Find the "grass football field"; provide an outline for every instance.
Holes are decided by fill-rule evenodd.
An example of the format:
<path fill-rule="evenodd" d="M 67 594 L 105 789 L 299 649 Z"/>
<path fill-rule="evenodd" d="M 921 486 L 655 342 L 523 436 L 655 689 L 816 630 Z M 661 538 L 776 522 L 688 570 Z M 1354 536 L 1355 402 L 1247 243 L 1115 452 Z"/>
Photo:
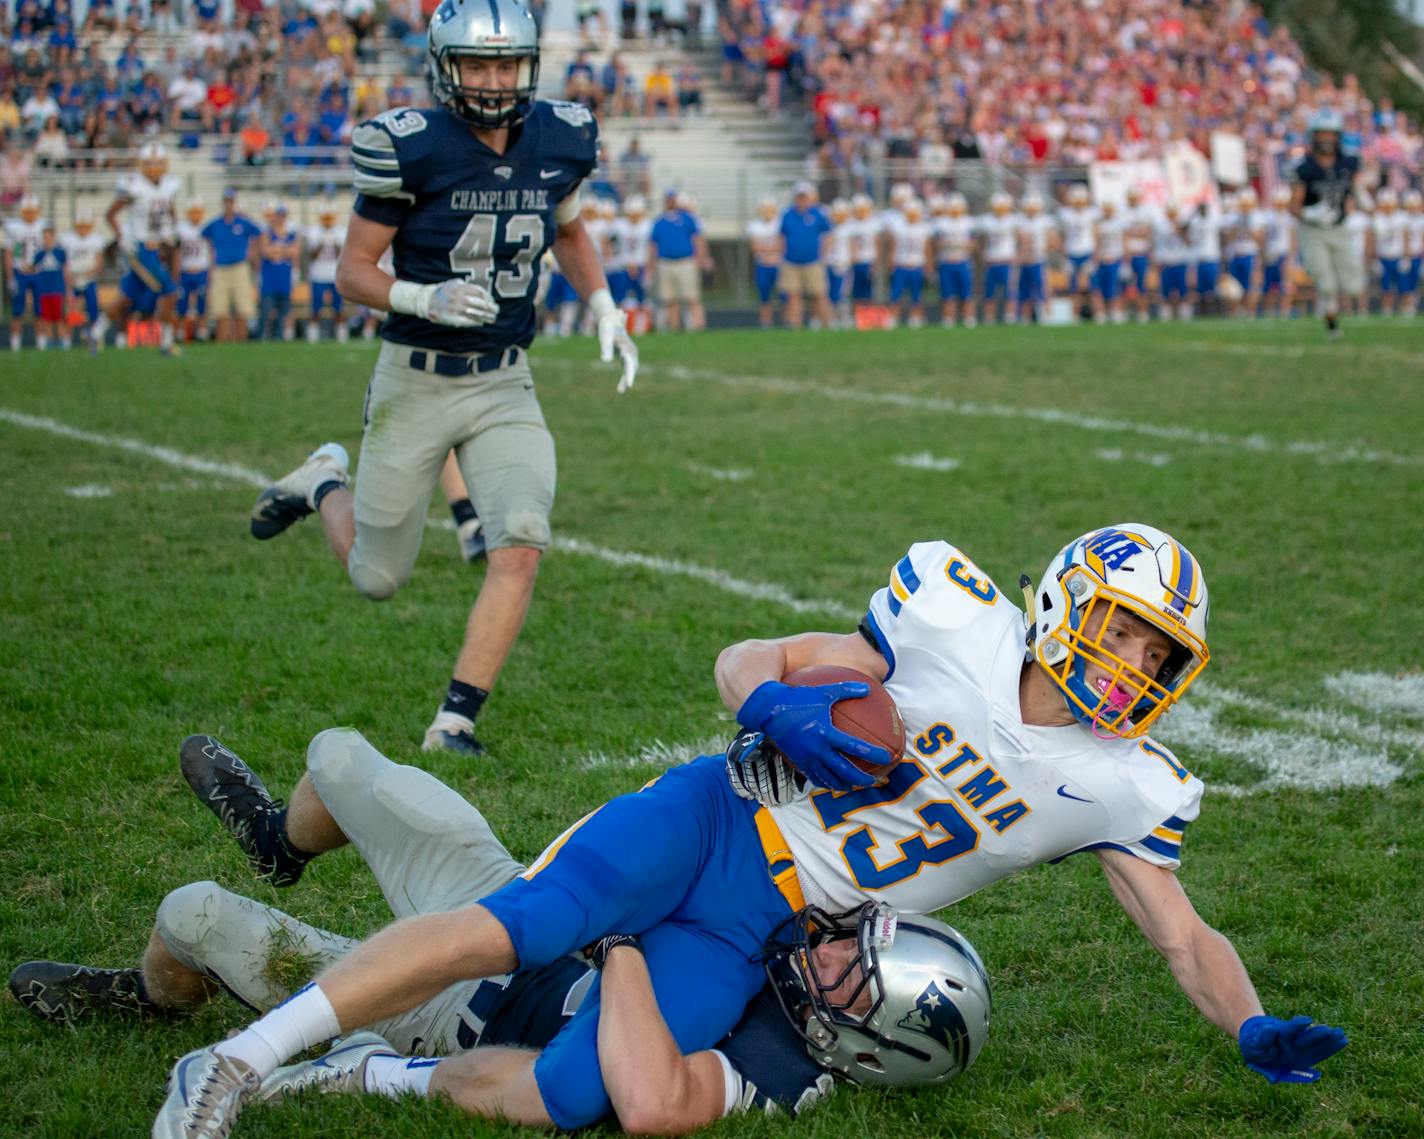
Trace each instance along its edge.
<path fill-rule="evenodd" d="M 236 848 L 182 783 L 176 745 L 195 730 L 218 735 L 284 793 L 300 773 L 307 739 L 331 724 L 353 724 L 396 760 L 422 764 L 475 801 L 517 855 L 529 860 L 572 819 L 730 732 L 710 676 L 716 652 L 735 639 L 813 629 L 849 630 L 910 542 L 943 537 L 961 546 L 1011 594 L 1069 538 L 1107 521 L 1150 521 L 1184 540 L 1203 563 L 1212 593 L 1212 665 L 1160 735 L 1209 786 L 1201 818 L 1187 833 L 1181 878 L 1204 918 L 1235 940 L 1269 1011 L 1343 1025 L 1353 1041 L 1314 1086 L 1268 1086 L 1194 1010 L 1111 897 L 1092 858 L 1037 869 L 973 897 L 944 915 L 979 947 L 995 984 L 994 1027 L 976 1067 L 943 1089 L 890 1095 L 847 1089 L 800 1123 L 749 1117 L 718 1125 L 724 1136 L 1195 1137 L 1424 1135 L 1424 624 L 1419 566 L 1424 547 L 1424 332 L 1417 323 L 1357 322 L 1332 346 L 1312 321 L 1107 328 L 799 334 L 723 333 L 644 341 L 645 373 L 625 399 L 588 340 L 538 345 L 533 366 L 561 462 L 555 550 L 545 559 L 529 621 L 479 726 L 494 757 L 477 763 L 419 753 L 418 741 L 439 700 L 481 572 L 460 563 L 450 531 L 431 527 L 412 583 L 383 605 L 355 594 L 310 521 L 268 545 L 246 535 L 254 492 L 327 438 L 356 449 L 373 345 L 198 347 L 172 362 L 147 351 L 3 356 L 0 370 L 0 963 L 43 957 L 108 965 L 135 963 L 166 891 L 208 877 L 340 932 L 358 936 L 383 923 L 383 901 L 352 850 L 325 857 L 289 892 L 251 882 Z M 226 999 L 187 1020 L 53 1030 L 0 999 L 0 1136 L 146 1135 L 172 1060 L 248 1019 Z M 437 1137 L 513 1133 L 438 1104 L 331 1098 L 245 1113 L 237 1135 Z"/>

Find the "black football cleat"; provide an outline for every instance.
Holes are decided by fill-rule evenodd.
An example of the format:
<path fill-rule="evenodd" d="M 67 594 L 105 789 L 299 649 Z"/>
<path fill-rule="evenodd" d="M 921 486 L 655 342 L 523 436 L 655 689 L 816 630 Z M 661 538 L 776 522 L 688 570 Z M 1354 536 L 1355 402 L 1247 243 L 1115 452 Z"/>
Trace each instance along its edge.
<path fill-rule="evenodd" d="M 48 961 L 31 961 L 16 967 L 9 976 L 9 988 L 16 1000 L 40 1020 L 66 1026 L 73 1026 L 97 1013 L 136 1016 L 160 1015 L 167 1011 L 152 1003 L 146 994 L 139 968 L 108 969 Z"/>
<path fill-rule="evenodd" d="M 293 847 L 286 836 L 286 806 L 280 801 L 274 801 L 258 776 L 240 758 L 209 735 L 189 736 L 180 747 L 180 767 L 190 787 L 237 841 L 257 877 L 281 888 L 295 885 L 312 856 Z"/>
<path fill-rule="evenodd" d="M 325 483 L 334 481 L 345 485 L 348 480 L 349 459 L 344 448 L 337 443 L 326 443 L 313 452 L 301 466 L 261 492 L 251 512 L 250 527 L 252 537 L 265 541 L 280 534 L 292 525 L 314 512 L 312 501 L 315 491 Z"/>

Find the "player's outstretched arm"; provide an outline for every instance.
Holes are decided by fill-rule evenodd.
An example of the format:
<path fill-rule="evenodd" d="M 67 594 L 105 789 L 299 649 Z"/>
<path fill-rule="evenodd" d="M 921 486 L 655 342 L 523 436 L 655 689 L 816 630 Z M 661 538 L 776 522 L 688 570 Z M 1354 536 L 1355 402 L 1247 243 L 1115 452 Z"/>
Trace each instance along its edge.
<path fill-rule="evenodd" d="M 1097 854 L 1116 898 L 1151 943 L 1165 956 L 1180 986 L 1206 1018 L 1237 1040 L 1244 1062 L 1271 1082 L 1314 1082 L 1321 1074 L 1315 1066 L 1348 1044 L 1342 1030 L 1314 1023 L 1308 1016 L 1285 1021 L 1266 1015 L 1237 951 L 1227 938 L 1201 920 L 1172 871 L 1153 866 L 1123 851 L 1103 850 Z"/>
<path fill-rule="evenodd" d="M 636 1135 L 681 1135 L 722 1117 L 727 1098 L 723 1063 L 709 1050 L 684 1056 L 658 1008 L 649 972 L 636 940 L 611 937 L 597 944 L 594 963 L 603 962 L 597 1045 L 604 1084 L 623 1130 Z"/>

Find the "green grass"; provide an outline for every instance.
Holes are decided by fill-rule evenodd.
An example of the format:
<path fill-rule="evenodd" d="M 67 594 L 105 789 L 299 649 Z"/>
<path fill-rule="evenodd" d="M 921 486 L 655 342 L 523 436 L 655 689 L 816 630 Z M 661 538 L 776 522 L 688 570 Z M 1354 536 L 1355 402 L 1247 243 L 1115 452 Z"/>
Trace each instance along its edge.
<path fill-rule="evenodd" d="M 1424 1136 L 1424 839 L 1420 720 L 1348 710 L 1324 690 L 1328 675 L 1417 669 L 1424 632 L 1418 572 L 1424 481 L 1424 338 L 1415 324 L 1358 323 L 1343 344 L 1324 346 L 1313 323 L 1298 323 L 879 334 L 725 334 L 645 341 L 646 375 L 625 399 L 587 341 L 538 348 L 534 368 L 561 459 L 555 532 L 603 547 L 696 564 L 855 612 L 912 540 L 950 538 L 1008 589 L 1078 532 L 1111 520 L 1149 520 L 1186 540 L 1206 568 L 1213 594 L 1211 686 L 1256 700 L 1214 705 L 1230 744 L 1199 735 L 1177 743 L 1178 754 L 1208 780 L 1250 786 L 1268 773 L 1251 733 L 1318 742 L 1322 778 L 1349 747 L 1391 761 L 1401 773 L 1392 783 L 1209 796 L 1188 838 L 1181 878 L 1204 916 L 1235 940 L 1269 1010 L 1345 1025 L 1353 1040 L 1314 1087 L 1271 1087 L 1241 1066 L 1231 1043 L 1196 1014 L 1085 859 L 1034 871 L 963 902 L 947 915 L 982 951 L 997 986 L 994 1030 L 975 1069 L 944 1090 L 890 1096 L 850 1090 L 794 1128 L 805 1136 Z M 282 789 L 298 777 L 307 739 L 333 722 L 355 725 L 395 759 L 423 764 L 478 803 L 518 856 L 529 858 L 578 814 L 645 779 L 654 768 L 585 759 L 628 756 L 655 740 L 682 745 L 727 731 L 710 673 L 717 650 L 736 639 L 853 623 L 740 596 L 698 579 L 556 550 L 545 561 L 529 621 L 480 726 L 497 759 L 476 764 L 419 754 L 418 741 L 442 691 L 480 574 L 458 563 L 450 535 L 431 531 L 411 585 L 383 606 L 355 595 L 310 524 L 266 547 L 245 537 L 251 486 L 0 420 L 0 962 L 40 956 L 115 965 L 136 961 L 164 893 L 207 876 L 350 935 L 383 921 L 381 897 L 349 850 L 331 856 L 286 894 L 249 883 L 242 860 L 181 782 L 176 744 L 193 730 L 219 735 Z M 0 359 L 0 408 L 279 475 L 326 437 L 355 448 L 372 350 L 358 345 L 199 348 L 174 363 L 144 352 Z M 236 1005 L 218 1001 L 192 1020 L 56 1032 L 0 1001 L 4 1136 L 145 1134 L 173 1058 L 245 1021 Z M 441 1105 L 328 1100 L 245 1114 L 238 1135 L 505 1135 Z M 982 414 L 924 400 L 1041 408 L 1226 437 L 1163 439 L 1114 428 Z M 1289 448 L 1305 440 L 1405 459 L 1324 461 Z M 786 1121 L 743 1119 L 719 1125 L 726 1136 L 782 1135 Z M 923 451 L 961 463 L 951 472 L 905 469 L 891 459 Z M 750 470 L 745 481 L 717 481 L 703 468 Z M 110 497 L 71 498 L 67 487 L 108 487 Z"/>

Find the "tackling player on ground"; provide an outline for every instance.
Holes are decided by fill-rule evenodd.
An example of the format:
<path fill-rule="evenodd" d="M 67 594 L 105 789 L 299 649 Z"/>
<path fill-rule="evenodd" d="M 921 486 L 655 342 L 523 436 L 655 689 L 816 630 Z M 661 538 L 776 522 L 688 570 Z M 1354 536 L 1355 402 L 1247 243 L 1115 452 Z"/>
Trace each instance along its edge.
<path fill-rule="evenodd" d="M 383 345 L 366 398 L 360 479 L 348 491 L 347 456 L 340 444 L 329 443 L 259 497 L 252 514 L 252 535 L 267 540 L 314 511 L 357 590 L 375 600 L 390 598 L 408 579 L 419 550 L 431 493 L 447 453 L 454 448 L 486 539 L 488 565 L 444 701 L 424 737 L 424 748 L 481 754 L 474 723 L 525 620 L 542 551 L 547 548 L 555 478 L 554 446 L 533 388 L 526 352 L 536 332 L 535 299 L 541 256 L 551 246 L 574 289 L 586 299 L 595 318 L 602 357 L 623 356 L 622 392 L 633 384 L 638 355 L 605 282 L 597 250 L 579 218 L 579 187 L 596 165 L 598 126 L 586 107 L 535 101 L 540 49 L 534 19 L 518 0 L 471 4 L 445 0 L 431 18 L 426 62 L 435 108 L 390 110 L 355 128 L 352 148 L 357 196 L 338 268 L 337 287 L 350 302 L 392 313 L 382 328 Z M 394 275 L 378 263 L 393 248 Z"/>
<path fill-rule="evenodd" d="M 807 903 L 833 909 L 881 900 L 910 913 L 934 911 L 1025 868 L 1091 851 L 1099 860 L 1116 899 L 1168 962 L 1180 986 L 1204 1016 L 1237 1041 L 1243 1061 L 1271 1081 L 1314 1082 L 1318 1064 L 1347 1043 L 1339 1029 L 1266 1015 L 1232 943 L 1200 919 L 1175 876 L 1184 830 L 1197 815 L 1203 786 L 1145 732 L 1196 681 L 1207 661 L 1207 591 L 1200 566 L 1186 549 L 1160 530 L 1129 522 L 1086 533 L 1056 554 L 1021 612 L 961 550 L 941 541 L 916 545 L 896 564 L 855 634 L 813 633 L 731 646 L 717 660 L 717 688 L 746 730 L 726 757 L 705 756 L 607 804 L 570 828 L 517 880 L 463 909 L 411 918 L 389 926 L 241 1034 L 180 1060 L 154 1135 L 193 1137 L 223 1133 L 262 1079 L 298 1050 L 418 1005 L 457 981 L 542 966 L 611 932 L 640 935 L 667 1024 L 684 1052 L 709 1047 L 729 1029 L 762 980 L 748 959 L 778 924 Z M 565 1129 L 599 1119 L 609 1108 L 608 1092 L 588 1075 L 598 1050 L 598 1010 L 586 1005 L 554 1043 L 512 1081 L 533 1079 L 551 1119 Z M 796 688 L 781 679 L 815 663 L 841 665 L 884 680 L 906 724 L 907 754 L 879 785 L 851 760 L 886 765 L 889 752 L 834 729 L 829 715 L 835 700 L 867 694 L 863 683 Z"/>
<path fill-rule="evenodd" d="M 763 950 L 773 988 L 762 987 L 735 1029 L 713 1049 L 685 1056 L 670 1038 L 634 939 L 609 938 L 592 957 L 603 971 L 601 1040 L 603 1078 L 625 1129 L 663 1134 L 691 1129 L 736 1111 L 783 1109 L 795 1115 L 826 1098 L 835 1072 L 859 1084 L 900 1087 L 946 1081 L 971 1065 L 987 1034 L 991 995 L 981 961 L 962 935 L 934 919 L 897 916 L 886 907 L 870 904 L 845 915 L 803 910 Z M 295 884 L 315 852 L 355 843 L 397 917 L 450 909 L 504 886 L 523 872 L 477 809 L 425 771 L 389 762 L 352 730 L 320 732 L 307 750 L 307 769 L 287 808 L 273 803 L 259 777 L 211 736 L 192 736 L 181 746 L 181 769 L 195 792 L 237 838 L 258 874 L 281 887 Z M 474 1115 L 503 1111 L 527 1122 L 548 1122 L 537 1100 L 491 1098 L 487 1078 L 552 1042 L 594 987 L 595 970 L 572 955 L 530 972 L 458 983 L 416 1009 L 347 1038 L 322 1058 L 276 1070 L 259 1089 L 260 1100 L 275 1100 L 302 1091 L 445 1096 Z M 299 956 L 311 972 L 348 954 L 358 942 L 305 923 L 273 907 L 202 880 L 175 889 L 163 900 L 140 968 L 112 969 L 34 960 L 12 970 L 8 985 L 18 1001 L 43 1021 L 69 1027 L 98 1015 L 156 1018 L 195 1010 L 223 990 L 253 1009 L 268 1010 L 291 995 L 292 984 L 277 977 L 273 962 Z M 944 1003 L 922 1007 L 933 991 Z"/>

